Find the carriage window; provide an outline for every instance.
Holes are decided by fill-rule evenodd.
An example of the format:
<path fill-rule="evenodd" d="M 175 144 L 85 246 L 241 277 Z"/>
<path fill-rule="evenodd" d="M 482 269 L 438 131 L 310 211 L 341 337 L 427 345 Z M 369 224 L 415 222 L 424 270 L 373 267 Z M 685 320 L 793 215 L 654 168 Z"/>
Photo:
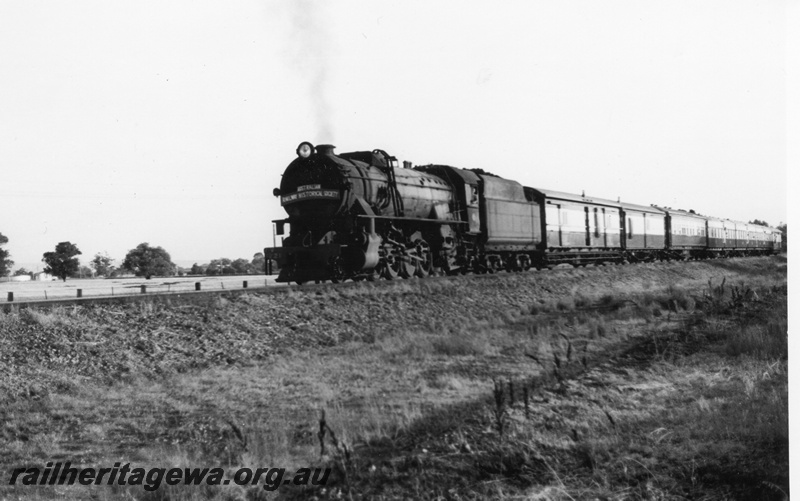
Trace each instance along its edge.
<path fill-rule="evenodd" d="M 594 235 L 595 237 L 599 237 L 600 235 L 599 227 L 598 210 L 596 207 L 594 210 L 594 224 L 595 228 Z"/>
<path fill-rule="evenodd" d="M 633 227 L 632 218 L 629 217 L 627 222 L 628 226 L 628 238 L 631 239 L 633 238 Z"/>

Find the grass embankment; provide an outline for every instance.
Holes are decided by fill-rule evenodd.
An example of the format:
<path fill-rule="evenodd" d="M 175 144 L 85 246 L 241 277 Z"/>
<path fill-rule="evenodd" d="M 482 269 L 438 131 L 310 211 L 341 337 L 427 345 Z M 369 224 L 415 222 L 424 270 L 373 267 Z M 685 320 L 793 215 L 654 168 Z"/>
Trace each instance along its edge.
<path fill-rule="evenodd" d="M 788 404 L 785 288 L 762 288 L 755 303 L 736 295 L 743 289 L 717 288 L 696 311 L 683 310 L 695 300 L 678 289 L 662 295 L 649 295 L 636 304 L 620 305 L 607 298 L 615 312 L 589 315 L 568 309 L 558 315 L 518 319 L 518 323 L 540 336 L 535 350 L 520 343 L 538 374 L 524 378 L 496 378 L 489 398 L 433 413 L 415 423 L 409 435 L 414 438 L 393 461 L 385 462 L 386 451 L 370 446 L 361 461 L 353 461 L 351 485 L 354 492 L 389 495 L 434 493 L 451 498 L 628 499 L 718 498 L 723 499 L 783 499 L 788 491 Z M 382 465 L 376 474 L 364 475 L 371 464 Z M 603 345 L 600 353 L 592 353 L 593 345 Z M 481 345 L 481 339 L 471 338 L 471 345 Z"/>
<path fill-rule="evenodd" d="M 402 498 L 666 499 L 695 498 L 781 499 L 788 488 L 787 328 L 785 258 L 767 258 L 558 271 L 551 273 L 398 282 L 384 287 L 365 284 L 350 289 L 294 290 L 279 296 L 250 295 L 198 305 L 152 304 L 67 310 L 15 312 L 1 317 L 0 356 L 14 364 L 0 369 L 0 386 L 6 405 L 0 406 L 3 485 L 11 468 L 61 461 L 107 467 L 118 461 L 136 466 L 304 467 L 329 464 L 335 470 L 325 489 L 266 491 L 259 486 L 162 487 L 151 493 L 139 487 L 4 487 L 0 495 L 41 497 L 104 497 L 148 499 L 267 499 L 278 495 L 303 497 Z M 320 457 L 319 416 L 326 410 L 325 456 Z"/>

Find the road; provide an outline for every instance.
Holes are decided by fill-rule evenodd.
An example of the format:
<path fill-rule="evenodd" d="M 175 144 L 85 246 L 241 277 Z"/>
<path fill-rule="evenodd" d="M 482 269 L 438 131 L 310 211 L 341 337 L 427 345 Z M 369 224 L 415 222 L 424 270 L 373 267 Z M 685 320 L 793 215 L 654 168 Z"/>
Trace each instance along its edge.
<path fill-rule="evenodd" d="M 9 292 L 13 293 L 13 302 L 76 298 L 80 289 L 82 297 L 94 297 L 141 294 L 143 285 L 147 293 L 155 293 L 189 291 L 195 291 L 195 285 L 198 281 L 202 290 L 243 289 L 243 282 L 247 281 L 249 289 L 284 285 L 275 283 L 276 276 L 254 275 L 240 275 L 238 276 L 214 276 L 170 277 L 147 279 L 134 277 L 111 279 L 69 279 L 65 282 L 57 281 L 0 282 L 0 303 L 8 302 Z"/>

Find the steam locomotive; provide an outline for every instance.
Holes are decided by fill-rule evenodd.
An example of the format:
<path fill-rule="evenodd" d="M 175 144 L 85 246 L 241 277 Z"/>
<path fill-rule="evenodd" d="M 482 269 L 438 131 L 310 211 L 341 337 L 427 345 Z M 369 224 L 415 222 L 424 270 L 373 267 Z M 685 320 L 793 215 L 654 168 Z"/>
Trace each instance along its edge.
<path fill-rule="evenodd" d="M 639 205 L 530 187 L 475 169 L 464 169 L 443 165 L 413 166 L 406 161 L 401 169 L 397 159 L 380 149 L 336 154 L 332 145 L 316 145 L 304 141 L 296 148 L 297 157 L 288 166 L 275 193 L 289 217 L 275 221 L 277 235 L 284 235 L 286 222 L 290 228 L 280 247 L 265 248 L 265 258 L 275 260 L 280 267 L 279 282 L 292 282 L 390 279 L 473 272 L 522 271 L 565 263 L 577 265 L 663 260 L 678 260 L 773 254 L 781 250 L 781 232 L 774 228 L 711 217 L 664 207 Z"/>

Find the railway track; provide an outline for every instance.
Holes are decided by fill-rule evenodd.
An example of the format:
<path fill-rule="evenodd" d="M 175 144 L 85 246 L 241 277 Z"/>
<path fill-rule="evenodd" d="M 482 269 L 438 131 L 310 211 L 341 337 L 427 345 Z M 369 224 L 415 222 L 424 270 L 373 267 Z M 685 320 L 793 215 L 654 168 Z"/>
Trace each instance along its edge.
<path fill-rule="evenodd" d="M 14 308 L 41 307 L 119 303 L 169 299 L 179 301 L 190 301 L 194 298 L 218 295 L 250 293 L 265 294 L 285 293 L 291 290 L 327 290 L 332 288 L 343 289 L 362 286 L 368 284 L 372 287 L 385 287 L 406 282 L 432 281 L 457 279 L 462 276 L 479 281 L 488 280 L 494 277 L 521 275 L 532 273 L 560 274 L 578 270 L 588 271 L 628 266 L 652 266 L 659 267 L 685 263 L 681 261 L 657 261 L 645 263 L 609 263 L 601 265 L 590 264 L 577 266 L 562 264 L 541 270 L 532 269 L 524 272 L 505 272 L 459 275 L 432 275 L 426 278 L 412 277 L 406 279 L 398 278 L 391 280 L 380 278 L 374 281 L 361 280 L 336 282 L 328 281 L 306 282 L 302 284 L 286 283 L 278 283 L 267 279 L 264 285 L 252 286 L 252 281 L 244 281 L 237 287 L 232 287 L 230 283 L 227 287 L 212 289 L 207 288 L 174 290 L 150 290 L 138 288 L 136 292 L 96 295 L 82 295 L 78 293 L 73 297 L 27 298 L 15 298 L 11 301 L 6 300 L 1 306 L 6 313 Z M 760 259 L 758 257 L 737 259 Z"/>

